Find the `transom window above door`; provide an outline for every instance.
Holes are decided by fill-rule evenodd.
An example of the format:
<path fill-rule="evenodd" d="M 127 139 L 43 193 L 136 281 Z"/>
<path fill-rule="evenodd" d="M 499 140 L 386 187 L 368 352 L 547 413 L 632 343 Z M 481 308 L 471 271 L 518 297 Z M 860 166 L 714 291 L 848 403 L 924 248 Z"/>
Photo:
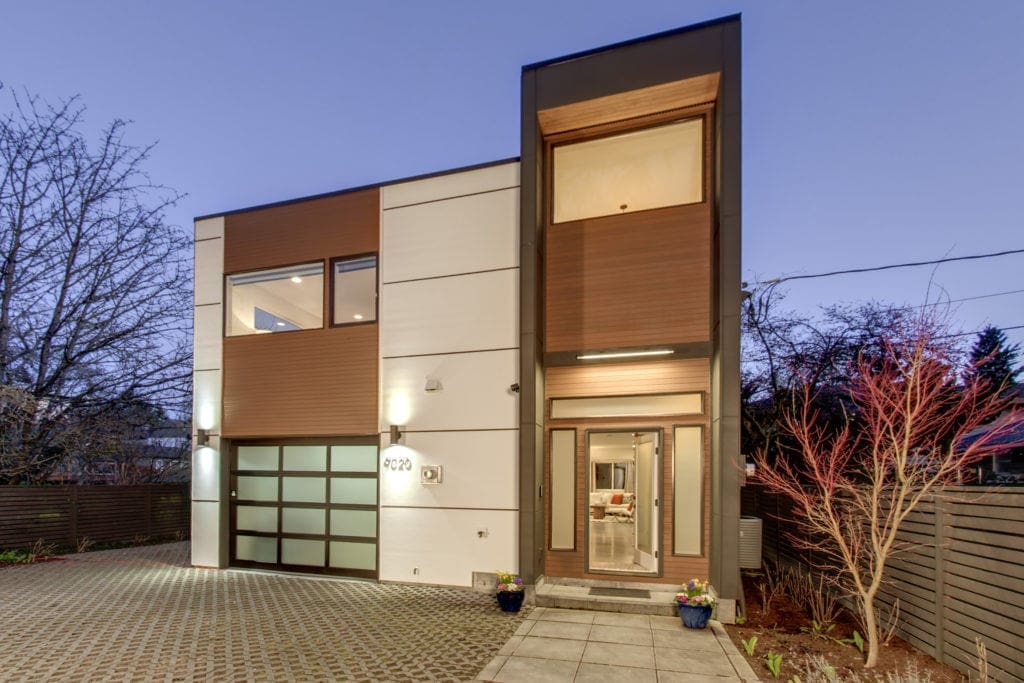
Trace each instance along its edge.
<path fill-rule="evenodd" d="M 552 151 L 553 177 L 552 222 L 558 223 L 634 212 L 670 206 L 703 202 L 703 118 L 699 117 L 649 128 L 603 137 L 556 145 Z"/>

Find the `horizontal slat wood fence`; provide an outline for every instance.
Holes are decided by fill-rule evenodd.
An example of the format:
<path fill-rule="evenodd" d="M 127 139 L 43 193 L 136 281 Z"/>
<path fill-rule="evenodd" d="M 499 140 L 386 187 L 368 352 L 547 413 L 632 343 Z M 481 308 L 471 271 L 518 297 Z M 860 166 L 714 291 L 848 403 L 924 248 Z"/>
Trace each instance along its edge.
<path fill-rule="evenodd" d="M 96 542 L 130 541 L 138 537 L 166 537 L 188 533 L 190 520 L 189 484 L 150 484 L 152 485 L 40 487 L 0 486 L 0 548 L 29 547 L 41 538 L 46 543 L 73 547 L 84 537 Z"/>
<path fill-rule="evenodd" d="M 975 639 L 980 638 L 987 648 L 990 677 L 1000 682 L 1024 682 L 1024 568 L 1024 490 L 1011 488 L 959 487 L 944 490 L 939 496 L 930 498 L 914 512 L 900 530 L 900 540 L 909 545 L 891 561 L 886 577 L 890 582 L 879 600 L 890 610 L 898 597 L 900 618 L 897 633 L 917 648 L 966 673 L 976 671 L 977 655 Z M 811 567 L 814 558 L 789 544 L 785 532 L 792 518 L 791 501 L 748 484 L 742 494 L 742 513 L 763 518 L 763 552 L 766 557 L 787 563 L 797 562 Z"/>

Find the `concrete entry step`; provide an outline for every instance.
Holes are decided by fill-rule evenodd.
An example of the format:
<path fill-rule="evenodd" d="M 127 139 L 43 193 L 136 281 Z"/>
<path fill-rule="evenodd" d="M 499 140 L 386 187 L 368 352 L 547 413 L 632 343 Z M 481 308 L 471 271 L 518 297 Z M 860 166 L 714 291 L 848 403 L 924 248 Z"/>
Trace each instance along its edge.
<path fill-rule="evenodd" d="M 675 585 L 612 581 L 596 581 L 542 576 L 537 580 L 534 597 L 536 606 L 624 613 L 672 616 L 677 614 L 673 599 L 680 588 Z"/>

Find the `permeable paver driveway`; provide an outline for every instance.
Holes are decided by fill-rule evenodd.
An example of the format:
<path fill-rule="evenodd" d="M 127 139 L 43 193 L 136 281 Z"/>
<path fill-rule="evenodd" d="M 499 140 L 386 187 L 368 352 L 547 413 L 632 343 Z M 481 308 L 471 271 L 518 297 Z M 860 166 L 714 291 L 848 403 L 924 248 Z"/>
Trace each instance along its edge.
<path fill-rule="evenodd" d="M 508 615 L 497 609 L 493 596 L 455 589 L 390 585 L 245 572 L 196 569 L 188 566 L 188 543 L 71 555 L 57 561 L 0 569 L 0 680 L 97 680 L 380 681 L 473 679 L 522 624 L 524 615 Z"/>

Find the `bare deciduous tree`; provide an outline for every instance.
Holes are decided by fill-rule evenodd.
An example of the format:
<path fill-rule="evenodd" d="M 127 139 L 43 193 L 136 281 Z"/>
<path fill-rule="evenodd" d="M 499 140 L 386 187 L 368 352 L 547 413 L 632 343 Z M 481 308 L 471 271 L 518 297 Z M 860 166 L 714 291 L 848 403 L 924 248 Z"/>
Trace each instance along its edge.
<path fill-rule="evenodd" d="M 11 96 L 12 110 L 0 119 L 0 385 L 21 399 L 0 403 L 0 482 L 43 481 L 55 464 L 68 455 L 69 435 L 88 432 L 90 424 L 101 424 L 112 405 L 126 401 L 143 401 L 166 406 L 181 403 L 189 390 L 190 269 L 187 234 L 165 222 L 164 213 L 180 196 L 150 182 L 143 169 L 152 147 L 137 148 L 123 141 L 127 123 L 117 119 L 102 131 L 97 145 L 90 146 L 81 132 L 84 109 L 75 98 L 51 106 L 35 96 Z"/>
<path fill-rule="evenodd" d="M 770 458 L 764 449 L 755 454 L 756 479 L 772 491 L 789 497 L 794 503 L 794 532 L 788 536 L 795 546 L 814 550 L 823 575 L 856 599 L 867 640 L 865 667 L 877 664 L 880 632 L 875 602 L 890 558 L 907 547 L 899 542 L 898 533 L 905 520 L 929 495 L 943 495 L 943 487 L 956 481 L 961 472 L 986 455 L 1024 416 L 1010 412 L 1007 400 L 981 390 L 979 385 L 956 386 L 957 369 L 953 350 L 939 341 L 934 322 L 921 318 L 898 334 L 885 336 L 875 353 L 862 353 L 847 385 L 852 411 L 846 423 L 837 431 L 824 426 L 817 412 L 811 385 L 805 384 L 795 409 L 784 414 L 785 429 L 796 442 L 797 458 Z M 961 438 L 976 427 L 994 422 L 997 426 L 971 442 Z"/>

